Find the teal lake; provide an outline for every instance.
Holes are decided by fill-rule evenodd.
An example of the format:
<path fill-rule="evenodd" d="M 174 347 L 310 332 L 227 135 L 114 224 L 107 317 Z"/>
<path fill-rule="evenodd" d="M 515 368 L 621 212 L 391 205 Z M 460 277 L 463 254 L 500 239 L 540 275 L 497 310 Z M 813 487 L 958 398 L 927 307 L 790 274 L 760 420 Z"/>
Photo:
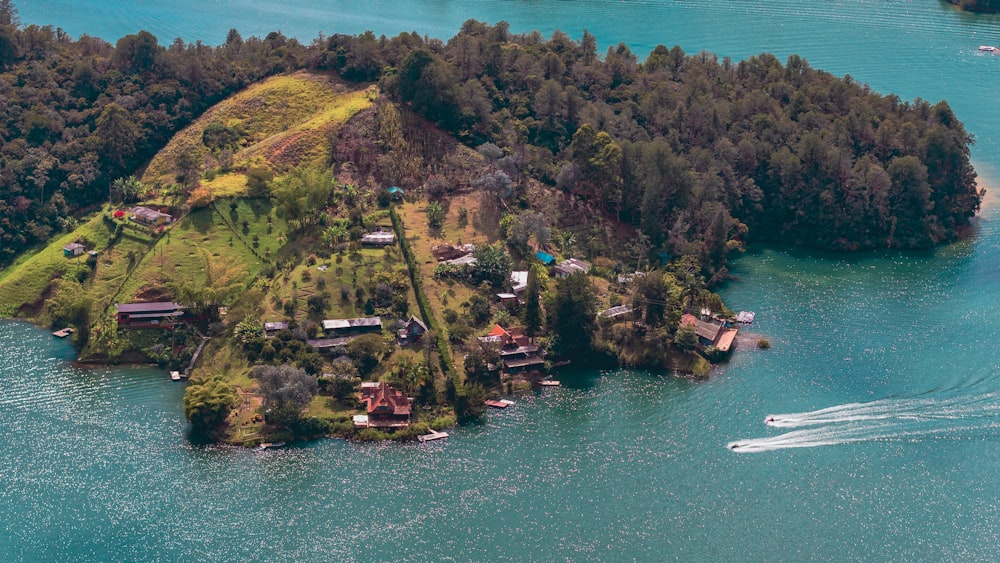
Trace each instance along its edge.
<path fill-rule="evenodd" d="M 560 375 L 563 387 L 514 397 L 514 407 L 489 413 L 484 425 L 456 428 L 447 441 L 424 445 L 359 445 L 330 439 L 259 454 L 243 450 L 189 445 L 182 410 L 183 387 L 153 368 L 75 368 L 70 345 L 26 324 L 0 321 L 0 560 L 80 561 L 625 560 L 732 561 L 863 560 L 867 561 L 996 560 L 1000 519 L 1000 229 L 996 207 L 986 207 L 968 240 L 926 253 L 823 254 L 797 249 L 759 246 L 734 261 L 723 295 L 730 308 L 756 310 L 757 323 L 743 332 L 734 358 L 703 382 L 638 371 L 601 372 L 581 366 Z M 909 99 L 947 100 L 977 139 L 972 156 L 986 188 L 1000 184 L 1000 119 L 995 92 L 1000 83 L 1000 56 L 979 55 L 977 46 L 1000 44 L 1000 17 L 962 15 L 938 0 L 801 2 L 746 0 L 717 2 L 406 0 L 387 2 L 222 0 L 194 2 L 32 0 L 17 3 L 23 22 L 58 25 L 74 36 L 87 33 L 111 40 L 147 28 L 166 44 L 175 36 L 217 44 L 233 26 L 246 36 L 278 30 L 307 42 L 323 33 L 416 31 L 448 39 L 467 18 L 509 21 L 513 32 L 564 30 L 577 40 L 586 28 L 605 46 L 624 41 L 642 58 L 658 43 L 740 59 L 756 53 L 802 54 L 812 66 L 868 83 L 876 91 Z M 771 350 L 755 350 L 758 336 L 771 340 Z"/>

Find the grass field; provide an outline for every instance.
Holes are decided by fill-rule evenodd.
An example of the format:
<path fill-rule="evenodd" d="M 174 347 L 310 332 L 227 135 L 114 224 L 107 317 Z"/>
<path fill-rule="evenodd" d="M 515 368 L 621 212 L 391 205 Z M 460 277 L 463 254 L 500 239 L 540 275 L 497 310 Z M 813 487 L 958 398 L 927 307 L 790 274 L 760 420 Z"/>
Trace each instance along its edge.
<path fill-rule="evenodd" d="M 331 135 L 338 127 L 360 111 L 370 106 L 378 91 L 371 88 L 351 90 L 328 77 L 303 71 L 288 75 L 276 76 L 253 86 L 213 107 L 192 124 L 181 131 L 153 159 L 140 180 L 147 185 L 170 185 L 176 182 L 175 162 L 181 153 L 193 151 L 201 160 L 210 155 L 210 150 L 201 139 L 207 126 L 214 123 L 233 128 L 239 135 L 238 147 L 234 149 L 231 170 L 203 180 L 190 197 L 204 204 L 218 198 L 246 195 L 246 169 L 255 166 L 264 166 L 280 173 L 293 166 L 324 165 L 329 154 Z"/>
<path fill-rule="evenodd" d="M 52 279 L 59 276 L 68 269 L 86 261 L 86 254 L 72 258 L 66 258 L 63 253 L 63 247 L 69 243 L 86 241 L 87 250 L 105 251 L 112 234 L 104 223 L 100 213 L 82 224 L 74 231 L 53 239 L 48 245 L 29 257 L 10 266 L 0 275 L 0 312 L 6 315 L 15 315 L 18 310 L 36 303 L 45 293 Z"/>
<path fill-rule="evenodd" d="M 240 283 L 259 273 L 263 265 L 265 252 L 279 252 L 287 229 L 285 222 L 271 213 L 269 203 L 239 200 L 234 209 L 229 206 L 210 206 L 192 211 L 164 234 L 126 282 L 120 294 L 122 302 L 131 301 L 151 288 L 161 288 L 180 282 L 203 286 L 207 284 L 222 285 L 230 283 Z M 253 247 L 253 236 L 258 236 L 257 249 Z"/>
<path fill-rule="evenodd" d="M 475 290 L 464 284 L 434 279 L 434 271 L 438 264 L 431 251 L 432 246 L 440 243 L 457 244 L 471 243 L 477 245 L 489 243 L 489 238 L 473 226 L 472 218 L 479 210 L 478 196 L 462 196 L 452 201 L 440 232 L 432 232 L 429 226 L 426 213 L 427 202 L 409 203 L 399 206 L 397 210 L 402 218 L 417 261 L 420 267 L 420 272 L 431 307 L 440 314 L 446 307 L 461 313 L 461 304 L 469 299 Z M 463 207 L 467 209 L 468 223 L 464 228 L 459 227 L 458 210 Z"/>

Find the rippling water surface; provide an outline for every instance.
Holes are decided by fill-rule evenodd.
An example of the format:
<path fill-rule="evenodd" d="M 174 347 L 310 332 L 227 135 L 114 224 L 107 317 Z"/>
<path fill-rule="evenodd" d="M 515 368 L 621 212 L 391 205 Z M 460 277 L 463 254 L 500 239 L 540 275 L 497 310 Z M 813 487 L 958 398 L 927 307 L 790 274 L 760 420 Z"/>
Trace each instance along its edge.
<path fill-rule="evenodd" d="M 157 370 L 129 368 L 85 370 L 71 366 L 69 345 L 23 323 L 0 323 L 0 560 L 431 560 L 450 559 L 685 560 L 994 560 L 1000 524 L 1000 353 L 1000 266 L 996 214 L 987 210 L 970 240 L 929 253 L 829 255 L 779 248 L 755 248 L 732 265 L 738 279 L 723 290 L 731 308 L 757 310 L 757 323 L 743 338 L 734 359 L 705 382 L 694 382 L 653 373 L 578 371 L 560 376 L 565 386 L 519 397 L 511 410 L 489 413 L 486 425 L 456 429 L 448 441 L 425 445 L 358 445 L 329 440 L 262 454 L 222 448 L 194 448 L 187 443 L 181 405 L 182 388 Z M 308 2 L 304 0 L 180 2 L 35 0 L 18 5 L 23 20 L 113 39 L 145 27 L 167 42 L 173 36 L 219 43 L 231 26 L 248 36 L 278 29 L 306 40 L 325 33 L 418 31 L 447 38 L 468 18 L 510 21 L 514 32 L 564 30 L 577 38 L 587 28 L 605 45 L 623 40 L 642 56 L 658 43 L 740 58 L 764 51 L 803 54 L 813 65 L 907 98 L 947 99 L 976 138 L 975 164 L 989 185 L 1000 163 L 1000 124 L 995 100 L 1000 58 L 977 54 L 978 44 L 1000 44 L 1000 18 L 962 15 L 936 0 L 800 2 L 784 1 L 486 1 Z M 755 351 L 756 337 L 770 338 L 772 350 Z"/>

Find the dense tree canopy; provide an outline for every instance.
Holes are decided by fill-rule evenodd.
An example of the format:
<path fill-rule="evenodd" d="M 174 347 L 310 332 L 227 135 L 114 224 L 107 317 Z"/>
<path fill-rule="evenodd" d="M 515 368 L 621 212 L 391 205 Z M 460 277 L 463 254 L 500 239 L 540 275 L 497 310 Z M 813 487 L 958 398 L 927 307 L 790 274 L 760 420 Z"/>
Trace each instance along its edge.
<path fill-rule="evenodd" d="M 60 29 L 32 25 L 20 28 L 12 2 L 1 0 L 0 5 L 0 173 L 0 266 L 6 263 L 24 249 L 48 238 L 65 217 L 109 197 L 109 186 L 115 179 L 128 176 L 161 149 L 173 134 L 213 104 L 267 75 L 302 66 L 295 53 L 304 53 L 306 48 L 277 34 L 264 40 L 254 38 L 213 48 L 176 40 L 165 48 L 152 34 L 144 31 L 121 38 L 116 46 L 86 35 L 74 41 Z"/>
<path fill-rule="evenodd" d="M 784 64 L 767 53 L 737 63 L 705 53 L 688 56 L 678 47 L 657 46 L 642 63 L 621 43 L 598 59 L 594 38 L 586 33 L 579 43 L 557 31 L 547 41 L 538 33 L 511 35 L 505 22 L 492 26 L 470 19 L 446 45 L 407 34 L 373 45 L 369 39 L 337 35 L 326 40 L 327 55 L 315 58 L 316 64 L 354 77 L 358 60 L 385 71 L 378 73 L 383 89 L 469 144 L 490 146 L 524 159 L 528 172 L 641 228 L 654 251 L 697 256 L 706 269 L 713 272 L 724 263 L 725 251 L 749 239 L 779 240 L 841 250 L 874 247 L 923 247 L 957 237 L 978 208 L 980 197 L 968 156 L 971 139 L 946 103 L 908 102 L 871 92 L 867 86 L 814 69 L 794 54 Z"/>
<path fill-rule="evenodd" d="M 383 91 L 472 146 L 482 146 L 494 170 L 481 188 L 495 196 L 498 206 L 509 206 L 529 174 L 636 226 L 649 238 L 649 256 L 693 255 L 709 273 L 722 268 L 728 250 L 750 240 L 775 240 L 845 250 L 870 247 L 924 247 L 959 236 L 981 201 L 968 155 L 972 139 L 945 102 L 907 101 L 870 91 L 867 86 L 814 69 L 794 54 L 784 64 L 768 53 L 737 62 L 702 53 L 690 57 L 678 47 L 656 46 L 643 63 L 622 43 L 598 57 L 595 38 L 586 32 L 579 42 L 558 31 L 547 40 L 538 33 L 511 35 L 508 25 L 467 21 L 447 43 L 406 32 L 390 39 L 372 34 L 322 36 L 307 47 L 278 33 L 245 40 L 234 30 L 218 48 L 175 40 L 166 47 L 147 31 L 124 37 L 114 45 L 92 37 L 71 38 L 53 27 L 19 26 L 15 10 L 0 12 L 0 187 L 0 264 L 53 233 L 62 218 L 108 197 L 110 181 L 131 174 L 183 126 L 220 99 L 269 74 L 305 67 L 338 72 L 348 80 L 379 81 Z M 206 131 L 212 144 L 224 146 L 231 141 L 229 130 Z M 391 155 L 400 150 L 387 132 L 392 120 L 379 119 Z M 286 185 L 287 204 L 294 209 L 298 192 Z M 380 117 L 396 115 L 382 103 Z"/>

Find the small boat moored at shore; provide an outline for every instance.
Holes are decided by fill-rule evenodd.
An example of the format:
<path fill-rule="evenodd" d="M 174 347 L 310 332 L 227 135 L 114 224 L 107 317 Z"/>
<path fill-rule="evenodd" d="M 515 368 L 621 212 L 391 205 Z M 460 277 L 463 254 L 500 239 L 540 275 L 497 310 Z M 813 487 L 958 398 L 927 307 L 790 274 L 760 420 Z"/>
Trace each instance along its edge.
<path fill-rule="evenodd" d="M 179 371 L 170 371 L 170 379 L 173 381 L 179 381 L 182 379 Z"/>
<path fill-rule="evenodd" d="M 283 447 L 286 443 L 285 442 L 267 443 L 266 442 L 260 444 L 252 449 L 252 451 L 257 452 L 261 452 L 265 451 L 269 449 L 275 449 Z"/>
<path fill-rule="evenodd" d="M 1000 52 L 999 48 L 995 46 L 982 45 L 978 47 L 979 52 L 990 53 L 996 53 Z"/>
<path fill-rule="evenodd" d="M 562 384 L 558 381 L 552 380 L 544 380 L 540 382 L 540 385 L 544 387 L 557 387 L 561 385 Z"/>

